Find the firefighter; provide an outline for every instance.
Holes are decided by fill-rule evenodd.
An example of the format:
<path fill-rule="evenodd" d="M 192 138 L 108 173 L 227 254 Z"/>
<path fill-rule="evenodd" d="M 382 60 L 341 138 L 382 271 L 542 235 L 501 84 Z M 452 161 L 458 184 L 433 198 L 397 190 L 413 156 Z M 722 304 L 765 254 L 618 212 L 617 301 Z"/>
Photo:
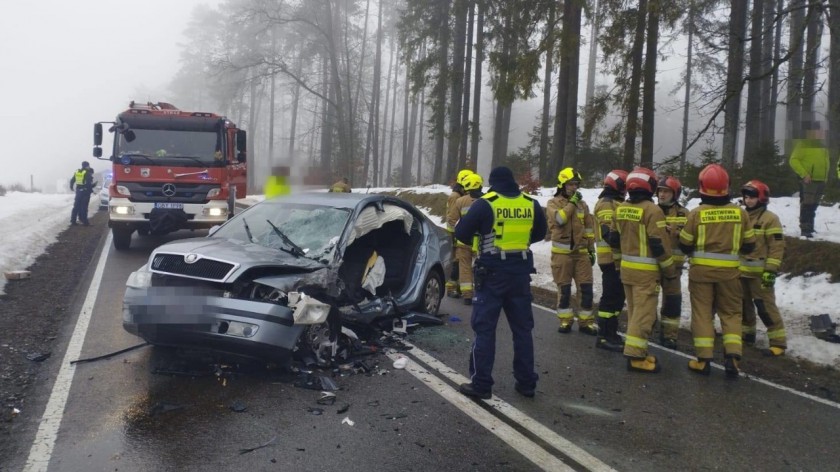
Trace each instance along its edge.
<path fill-rule="evenodd" d="M 655 356 L 648 355 L 648 340 L 657 318 L 658 286 L 663 278 L 675 278 L 675 269 L 670 247 L 667 240 L 665 215 L 653 201 L 653 195 L 657 187 L 657 176 L 652 170 L 640 167 L 628 174 L 626 185 L 629 199 L 617 207 L 609 235 L 610 246 L 621 252 L 620 274 L 628 304 L 628 325 L 624 349 L 628 370 L 649 373 L 660 372 L 660 367 Z"/>
<path fill-rule="evenodd" d="M 745 210 L 730 202 L 729 189 L 729 177 L 725 169 L 717 164 L 709 164 L 699 173 L 700 206 L 690 211 L 685 226 L 680 234 L 680 248 L 689 258 L 689 287 L 691 306 L 691 328 L 697 358 L 688 362 L 688 369 L 709 376 L 715 337 L 713 317 L 716 311 L 723 331 L 724 365 L 727 378 L 737 379 L 740 371 L 739 365 L 742 353 L 741 325 L 742 321 L 742 294 L 740 282 L 739 254 L 750 254 L 755 246 L 755 234 L 750 225 L 749 216 Z"/>
<path fill-rule="evenodd" d="M 505 166 L 492 169 L 489 178 L 490 188 L 487 194 L 474 202 L 455 228 L 455 236 L 462 244 L 471 244 L 475 235 L 479 235 L 479 249 L 475 265 L 475 294 L 472 307 L 471 325 L 475 334 L 469 360 L 470 383 L 461 384 L 459 389 L 462 394 L 472 397 L 486 399 L 491 397 L 493 381 L 492 374 L 495 355 L 496 329 L 501 309 L 504 309 L 513 337 L 513 367 L 516 391 L 526 397 L 534 397 L 538 376 L 534 369 L 534 353 L 532 333 L 534 322 L 531 304 L 530 274 L 534 273 L 533 255 L 529 248 L 530 244 L 544 240 L 547 226 L 544 213 L 539 203 L 526 194 L 521 193 L 510 169 Z"/>
<path fill-rule="evenodd" d="M 766 356 L 783 356 L 786 349 L 786 334 L 784 324 L 775 300 L 774 286 L 777 272 L 782 261 L 785 245 L 782 226 L 777 215 L 767 209 L 770 197 L 770 188 L 760 180 L 751 180 L 741 187 L 743 202 L 749 216 L 749 226 L 754 230 L 756 238 L 755 250 L 742 257 L 740 262 L 741 280 L 743 291 L 742 338 L 744 342 L 751 345 L 755 343 L 756 335 L 756 311 L 767 329 L 769 348 L 762 351 Z"/>
<path fill-rule="evenodd" d="M 330 187 L 329 192 L 338 193 L 351 193 L 351 187 L 349 184 L 349 180 L 347 177 L 343 177 L 337 181 Z"/>
<path fill-rule="evenodd" d="M 457 200 L 465 194 L 462 184 L 463 179 L 469 175 L 473 174 L 473 171 L 469 169 L 463 169 L 457 173 L 455 183 L 451 186 L 452 191 L 447 199 L 446 214 L 448 215 Z M 453 250 L 449 279 L 445 285 L 447 296 L 454 298 L 460 297 L 459 280 L 459 264 Z M 447 230 L 450 236 L 452 243 L 452 248 L 456 247 L 456 243 L 454 235 L 454 224 L 451 225 L 447 223 Z"/>
<path fill-rule="evenodd" d="M 598 307 L 597 319 L 598 329 L 598 337 L 596 341 L 596 347 L 615 352 L 622 352 L 624 348 L 624 341 L 618 334 L 619 315 L 624 306 L 625 296 L 617 265 L 620 264 L 620 252 L 613 253 L 609 245 L 609 233 L 616 207 L 624 200 L 626 192 L 626 182 L 628 173 L 624 170 L 616 169 L 608 173 L 604 179 L 604 187 L 594 208 L 595 232 L 595 239 L 597 258 L 597 262 L 601 271 L 602 281 L 602 292 Z"/>
<path fill-rule="evenodd" d="M 682 193 L 681 182 L 675 176 L 666 176 L 659 180 L 657 188 L 657 196 L 658 204 L 665 216 L 667 245 L 672 249 L 676 277 L 663 279 L 661 285 L 662 299 L 659 342 L 663 346 L 670 349 L 676 349 L 680 323 L 682 302 L 681 287 L 681 279 L 685 256 L 679 248 L 679 235 L 686 222 L 688 210 L 677 201 Z"/>
<path fill-rule="evenodd" d="M 471 305 L 473 296 L 473 262 L 477 246 L 477 238 L 470 246 L 455 239 L 455 255 L 459 270 L 458 275 L 460 293 L 465 305 Z M 479 174 L 471 173 L 462 179 L 462 186 L 466 194 L 455 201 L 447 215 L 447 225 L 454 228 L 463 215 L 465 215 L 475 200 L 483 196 L 482 188 L 483 180 Z"/>
<path fill-rule="evenodd" d="M 87 161 L 83 161 L 80 168 L 73 175 L 69 183 L 71 190 L 75 190 L 74 204 L 71 213 L 71 225 L 76 225 L 78 218 L 82 225 L 89 226 L 88 211 L 90 196 L 97 183 L 93 181 L 93 170 Z"/>

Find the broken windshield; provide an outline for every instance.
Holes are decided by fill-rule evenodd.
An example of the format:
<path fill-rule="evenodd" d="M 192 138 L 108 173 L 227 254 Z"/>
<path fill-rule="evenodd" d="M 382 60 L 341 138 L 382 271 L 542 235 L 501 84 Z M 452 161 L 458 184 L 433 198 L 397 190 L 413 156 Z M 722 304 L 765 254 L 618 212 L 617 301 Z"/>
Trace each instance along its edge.
<path fill-rule="evenodd" d="M 210 131 L 185 131 L 144 129 L 132 128 L 136 138 L 130 142 L 126 141 L 124 134 L 119 136 L 116 158 L 142 156 L 143 165 L 163 165 L 196 166 L 206 167 L 211 166 L 224 166 L 225 162 L 221 141 L 217 133 Z"/>
<path fill-rule="evenodd" d="M 301 250 L 293 249 L 306 257 L 328 263 L 331 259 L 332 255 L 350 216 L 350 210 L 319 205 L 286 203 L 281 200 L 269 200 L 253 207 L 240 216 L 235 217 L 214 233 L 212 237 L 228 238 L 253 243 L 280 250 L 290 250 L 290 242 Z"/>

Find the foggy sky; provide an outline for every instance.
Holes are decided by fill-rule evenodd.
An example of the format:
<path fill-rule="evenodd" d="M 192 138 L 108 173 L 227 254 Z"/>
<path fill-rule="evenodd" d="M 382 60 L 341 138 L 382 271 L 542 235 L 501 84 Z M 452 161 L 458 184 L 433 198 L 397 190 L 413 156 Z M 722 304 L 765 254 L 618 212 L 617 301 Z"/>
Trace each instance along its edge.
<path fill-rule="evenodd" d="M 0 184 L 21 183 L 28 187 L 32 174 L 36 188 L 53 193 L 58 179 L 68 180 L 83 160 L 88 160 L 97 172 L 110 167 L 110 162 L 92 158 L 92 131 L 94 122 L 111 120 L 132 101 L 169 101 L 168 84 L 178 69 L 179 43 L 186 43 L 182 34 L 194 7 L 219 5 L 219 0 L 146 0 L 139 2 L 119 2 L 100 0 L 41 0 L 34 2 L 4 2 L 0 10 L 0 124 L 4 144 Z"/>

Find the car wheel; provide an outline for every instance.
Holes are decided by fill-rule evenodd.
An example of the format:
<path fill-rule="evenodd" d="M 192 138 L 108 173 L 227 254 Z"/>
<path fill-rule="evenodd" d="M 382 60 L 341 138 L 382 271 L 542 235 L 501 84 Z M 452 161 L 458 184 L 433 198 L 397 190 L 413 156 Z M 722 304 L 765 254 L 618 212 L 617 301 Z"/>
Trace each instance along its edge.
<path fill-rule="evenodd" d="M 444 282 L 440 272 L 436 270 L 432 270 L 427 277 L 424 283 L 423 292 L 420 302 L 417 308 L 421 311 L 431 315 L 437 315 L 440 307 L 443 293 Z"/>

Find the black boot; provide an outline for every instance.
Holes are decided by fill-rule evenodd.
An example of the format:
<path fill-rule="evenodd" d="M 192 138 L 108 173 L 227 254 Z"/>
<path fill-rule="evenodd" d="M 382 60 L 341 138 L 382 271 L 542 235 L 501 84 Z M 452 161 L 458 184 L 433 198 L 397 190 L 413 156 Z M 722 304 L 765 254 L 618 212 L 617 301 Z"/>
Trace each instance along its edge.
<path fill-rule="evenodd" d="M 615 352 L 623 352 L 624 346 L 623 339 L 617 334 L 618 322 L 618 316 L 607 318 L 597 317 L 599 330 L 598 337 L 596 341 L 596 347 Z"/>

